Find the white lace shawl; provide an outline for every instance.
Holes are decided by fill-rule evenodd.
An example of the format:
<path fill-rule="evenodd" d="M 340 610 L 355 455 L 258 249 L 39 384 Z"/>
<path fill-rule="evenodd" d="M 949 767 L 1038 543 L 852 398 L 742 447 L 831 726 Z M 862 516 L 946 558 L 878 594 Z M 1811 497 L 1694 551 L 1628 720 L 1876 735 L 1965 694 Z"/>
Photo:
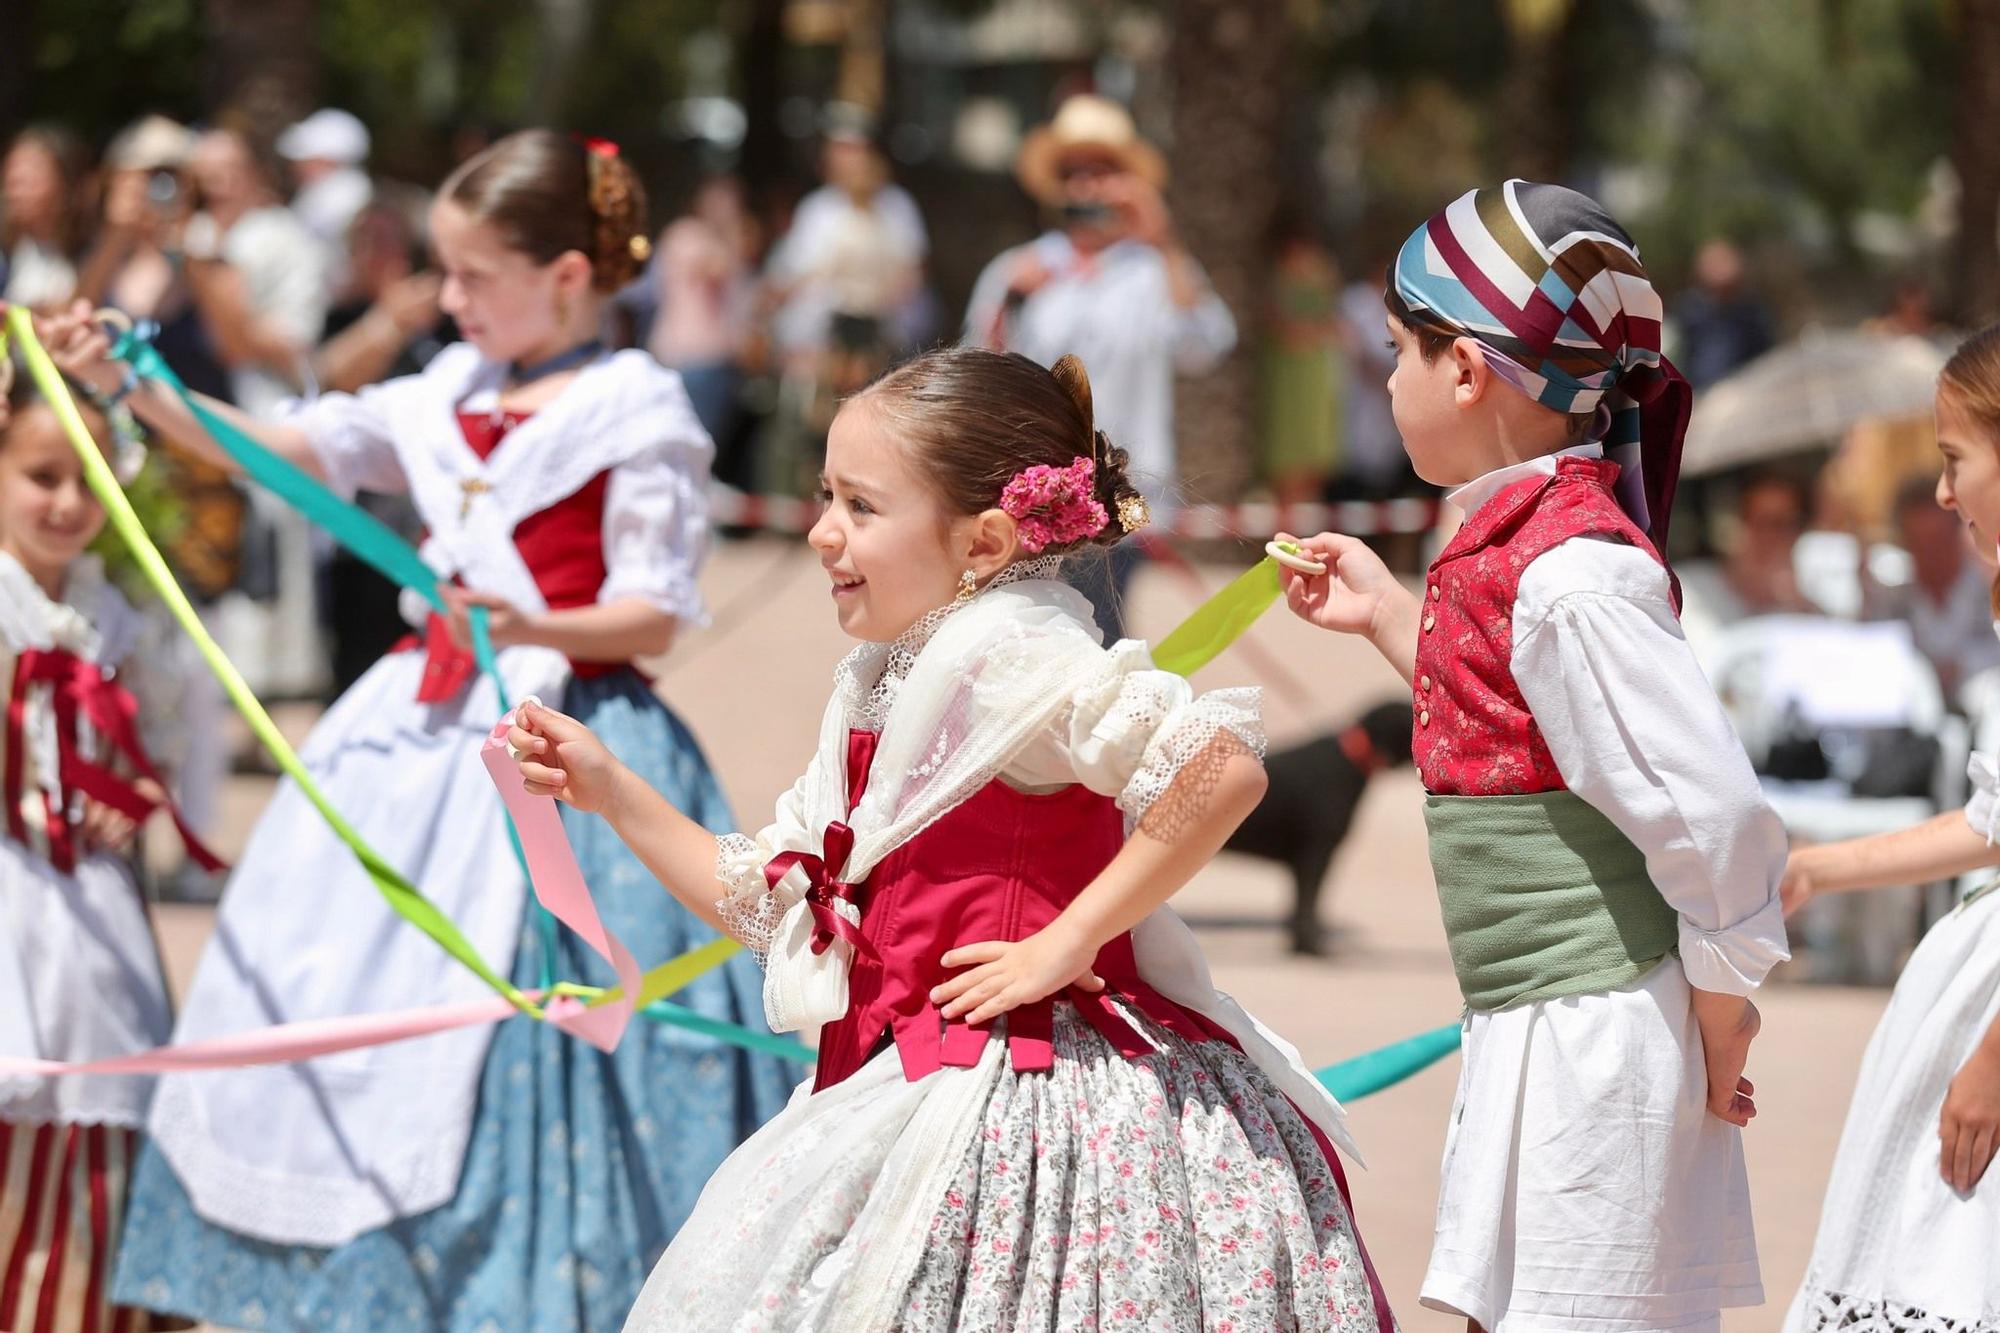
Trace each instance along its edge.
<path fill-rule="evenodd" d="M 858 883 L 888 854 L 999 776 L 1025 787 L 1080 783 L 1118 800 L 1130 826 L 1170 787 L 1179 769 L 1225 731 L 1261 757 L 1265 749 L 1256 689 L 1218 690 L 1198 697 L 1183 678 L 1154 669 L 1144 644 L 1128 641 L 1104 649 L 1082 596 L 1053 578 L 1053 561 L 1018 567 L 971 601 L 892 645 L 863 645 L 842 661 L 809 770 L 778 803 L 774 821 L 754 839 L 735 834 L 720 840 L 717 873 L 728 887 L 720 908 L 726 923 L 766 964 L 766 1019 L 779 1032 L 814 1027 L 844 1015 L 851 950 L 843 941 L 812 954 L 804 872 L 795 869 L 772 889 L 763 868 L 782 852 L 820 853 L 827 824 L 845 821 L 855 834 L 848 864 L 827 869 L 835 879 Z M 1191 931 L 1164 907 L 1132 932 L 1141 975 L 1161 993 L 1220 1024 L 1330 1138 L 1358 1160 L 1340 1108 L 1304 1067 L 1296 1052 L 1214 987 Z M 855 727 L 880 731 L 864 797 L 849 817 L 846 809 L 848 732 Z"/>

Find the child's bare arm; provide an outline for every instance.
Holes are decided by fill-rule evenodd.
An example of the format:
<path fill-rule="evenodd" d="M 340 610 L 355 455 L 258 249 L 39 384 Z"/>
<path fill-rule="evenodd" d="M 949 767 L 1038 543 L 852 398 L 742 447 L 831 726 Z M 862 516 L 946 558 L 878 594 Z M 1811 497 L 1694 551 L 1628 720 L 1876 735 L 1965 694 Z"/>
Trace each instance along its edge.
<path fill-rule="evenodd" d="M 687 817 L 625 765 L 583 724 L 557 711 L 530 702 L 522 704 L 508 735 L 529 793 L 555 797 L 582 810 L 601 814 L 639 859 L 683 905 L 716 929 L 727 930 L 717 908 L 726 886 L 716 877 L 717 837 Z"/>
<path fill-rule="evenodd" d="M 1865 890 L 1889 886 L 1932 883 L 1985 867 L 2000 865 L 2000 850 L 1969 826 L 1963 813 L 1953 809 L 1909 828 L 1847 841 L 1799 848 L 1790 854 L 1781 888 L 1788 914 L 1818 894 Z"/>

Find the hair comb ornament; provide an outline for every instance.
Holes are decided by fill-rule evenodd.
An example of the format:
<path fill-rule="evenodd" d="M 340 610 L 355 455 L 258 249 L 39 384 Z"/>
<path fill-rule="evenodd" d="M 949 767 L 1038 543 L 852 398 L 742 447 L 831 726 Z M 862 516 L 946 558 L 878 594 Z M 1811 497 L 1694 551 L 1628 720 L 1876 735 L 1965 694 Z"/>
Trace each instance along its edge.
<path fill-rule="evenodd" d="M 1151 520 L 1150 504 L 1142 495 L 1134 493 L 1121 497 L 1117 502 L 1117 520 L 1122 531 L 1128 535 L 1148 525 Z"/>

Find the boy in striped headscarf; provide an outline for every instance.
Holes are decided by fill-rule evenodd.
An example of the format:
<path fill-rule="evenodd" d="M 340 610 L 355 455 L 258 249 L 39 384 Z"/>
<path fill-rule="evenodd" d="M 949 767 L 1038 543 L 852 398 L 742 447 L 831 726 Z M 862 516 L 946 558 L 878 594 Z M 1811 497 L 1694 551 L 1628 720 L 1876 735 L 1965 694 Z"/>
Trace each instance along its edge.
<path fill-rule="evenodd" d="M 1493 1333 L 1639 1333 L 1719 1328 L 1720 1309 L 1763 1301 L 1739 1132 L 1756 1111 L 1743 1069 L 1759 1020 L 1747 997 L 1787 951 L 1777 890 L 1787 840 L 1680 631 L 1664 541 L 1692 393 L 1660 351 L 1661 304 L 1632 241 L 1594 200 L 1559 186 L 1513 181 L 1463 196 L 1412 234 L 1399 255 L 1385 300 L 1398 365 L 1389 382 L 1395 417 L 1418 474 L 1444 487 L 1465 521 L 1414 597 L 1354 538 L 1325 533 L 1304 543 L 1330 568 L 1322 577 L 1285 573 L 1288 602 L 1313 624 L 1366 635 L 1412 685 L 1432 856 L 1454 968 L 1466 1000 L 1463 1073 L 1444 1158 L 1435 1245 L 1421 1299 Z"/>

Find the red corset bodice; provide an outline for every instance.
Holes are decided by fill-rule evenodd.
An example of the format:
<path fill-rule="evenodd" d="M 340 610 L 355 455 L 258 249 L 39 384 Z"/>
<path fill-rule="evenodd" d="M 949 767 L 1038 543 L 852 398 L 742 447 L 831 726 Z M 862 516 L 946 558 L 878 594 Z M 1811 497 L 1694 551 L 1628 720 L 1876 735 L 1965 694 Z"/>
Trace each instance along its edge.
<path fill-rule="evenodd" d="M 1433 565 L 1426 580 L 1415 664 L 1413 756 L 1427 792 L 1441 797 L 1533 794 L 1566 789 L 1565 783 L 1512 674 L 1513 614 L 1522 575 L 1535 559 L 1574 537 L 1596 537 L 1629 543 L 1658 558 L 1649 540 L 1620 508 L 1612 489 L 1620 468 L 1610 461 L 1574 457 L 1559 459 L 1554 475 L 1530 477 L 1507 487 L 1472 514 Z"/>
<path fill-rule="evenodd" d="M 514 543 L 550 610 L 564 610 L 594 604 L 607 575 L 602 536 L 610 472 L 605 470 L 571 494 L 518 522 L 513 532 Z M 441 617 L 431 616 L 421 641 L 412 636 L 397 647 L 424 647 L 428 659 L 419 699 L 431 703 L 456 696 L 478 669 L 470 653 L 457 649 L 446 632 Z M 458 420 L 464 439 L 481 459 L 489 458 L 505 437 L 531 414 L 458 412 Z M 571 662 L 574 676 L 589 680 L 624 668 L 621 663 Z"/>
<path fill-rule="evenodd" d="M 850 972 L 848 1013 L 822 1030 L 815 1091 L 830 1087 L 860 1069 L 886 1034 L 895 1041 L 907 1077 L 914 1081 L 942 1067 L 976 1065 L 990 1034 L 989 1027 L 943 1021 L 928 992 L 951 974 L 939 961 L 952 948 L 986 941 L 1023 939 L 1049 924 L 1115 857 L 1124 841 L 1123 819 L 1114 802 L 1078 784 L 1044 796 L 1022 792 L 996 779 L 882 860 L 854 894 L 861 909 L 860 939 Z M 1134 1057 L 1152 1049 L 1107 1000 L 1112 994 L 1162 1025 L 1196 1041 L 1220 1034 L 1204 1020 L 1169 1002 L 1139 979 L 1129 935 L 1121 935 L 1100 949 L 1094 969 L 1107 985 L 1101 995 L 1070 991 L 1012 1010 L 1005 1017 L 1009 1054 L 1017 1071 L 1047 1070 L 1052 1065 L 1051 1031 L 1054 1002 L 1066 999 L 1123 1054 Z M 849 809 L 862 795 L 878 737 L 857 730 L 849 735 Z"/>

